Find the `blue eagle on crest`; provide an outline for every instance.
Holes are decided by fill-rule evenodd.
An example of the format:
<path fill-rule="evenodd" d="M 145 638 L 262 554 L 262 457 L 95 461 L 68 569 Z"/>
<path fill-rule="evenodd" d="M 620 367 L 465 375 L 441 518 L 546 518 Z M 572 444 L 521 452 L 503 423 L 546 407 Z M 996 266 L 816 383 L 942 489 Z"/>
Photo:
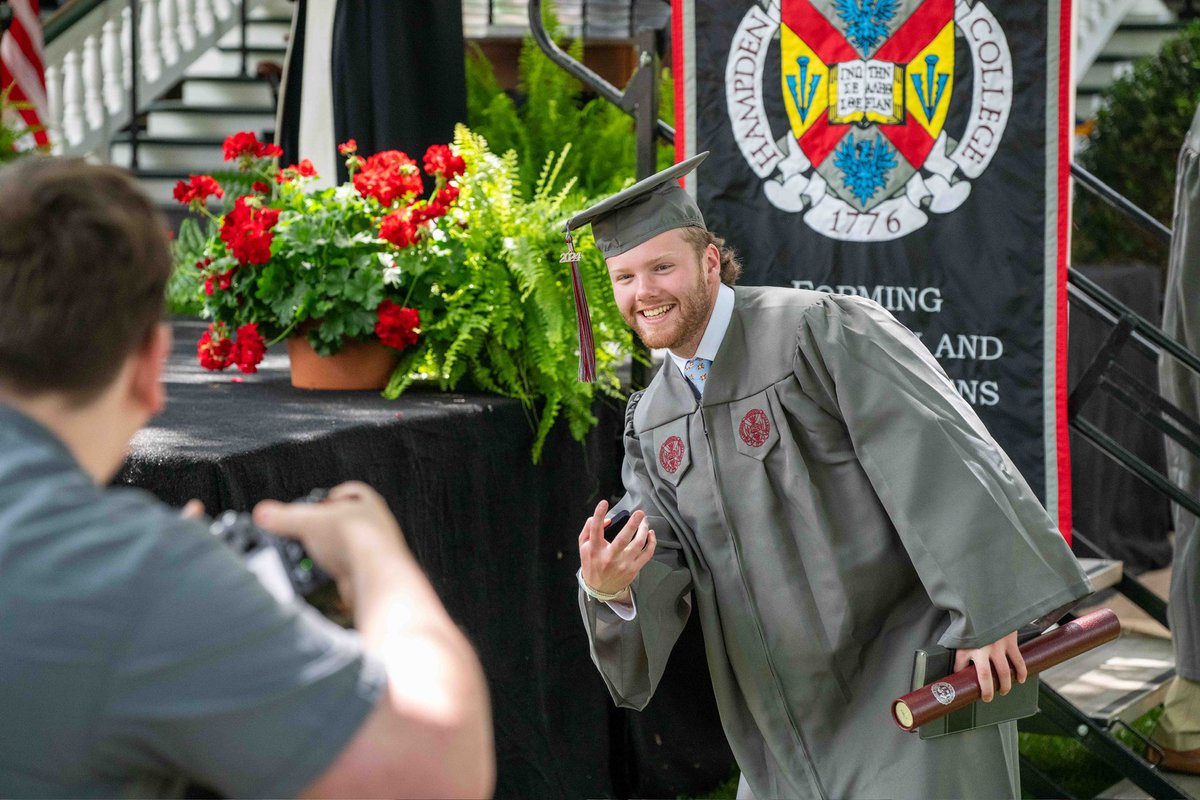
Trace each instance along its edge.
<path fill-rule="evenodd" d="M 874 142 L 867 140 L 855 140 L 851 137 L 845 138 L 836 150 L 834 157 L 834 165 L 843 172 L 843 185 L 865 205 L 879 190 L 886 186 L 888 172 L 897 166 L 895 153 L 877 132 Z"/>
<path fill-rule="evenodd" d="M 864 54 L 871 53 L 879 42 L 888 37 L 888 25 L 895 16 L 898 9 L 899 0 L 834 0 L 833 5 L 846 26 L 845 36 Z"/>

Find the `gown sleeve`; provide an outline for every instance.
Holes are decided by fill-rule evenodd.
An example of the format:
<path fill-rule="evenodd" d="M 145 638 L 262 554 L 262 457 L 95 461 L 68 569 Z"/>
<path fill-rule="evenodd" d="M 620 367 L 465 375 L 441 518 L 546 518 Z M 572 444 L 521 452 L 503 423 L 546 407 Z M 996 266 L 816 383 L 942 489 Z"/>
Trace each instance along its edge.
<path fill-rule="evenodd" d="M 938 643 L 949 648 L 975 648 L 991 643 L 1026 624 L 1091 592 L 1091 587 L 1056 526 L 1022 476 L 919 339 L 877 304 L 855 297 L 830 295 L 807 309 L 799 328 L 794 371 L 806 394 L 845 424 L 858 460 L 890 518 L 932 602 L 949 613 L 950 623 Z"/>
<path fill-rule="evenodd" d="M 579 605 L 588 633 L 591 654 L 617 706 L 641 710 L 649 702 L 663 674 L 670 652 L 689 618 L 692 605 L 692 579 L 676 534 L 654 500 L 639 440 L 633 426 L 633 412 L 640 397 L 639 392 L 630 398 L 624 434 L 625 452 L 622 473 L 626 494 L 613 510 L 643 510 L 657 541 L 654 555 L 631 584 L 637 610 L 634 619 L 624 620 L 603 602 L 596 601 L 579 589 Z"/>

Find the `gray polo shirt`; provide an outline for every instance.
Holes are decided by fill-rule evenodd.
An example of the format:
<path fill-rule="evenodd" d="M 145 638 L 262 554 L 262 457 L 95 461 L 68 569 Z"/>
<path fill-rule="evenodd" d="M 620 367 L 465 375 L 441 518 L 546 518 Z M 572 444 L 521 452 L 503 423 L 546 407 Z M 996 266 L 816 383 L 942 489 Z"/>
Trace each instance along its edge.
<path fill-rule="evenodd" d="M 61 443 L 39 423 L 0 405 L 0 796 L 105 797 L 178 794 L 189 779 L 233 797 L 293 796 L 326 770 L 373 708 L 387 682 L 381 664 L 366 657 L 355 634 L 340 629 L 303 604 L 280 605 L 236 557 L 199 523 L 186 521 L 148 494 L 134 489 L 97 487 Z"/>

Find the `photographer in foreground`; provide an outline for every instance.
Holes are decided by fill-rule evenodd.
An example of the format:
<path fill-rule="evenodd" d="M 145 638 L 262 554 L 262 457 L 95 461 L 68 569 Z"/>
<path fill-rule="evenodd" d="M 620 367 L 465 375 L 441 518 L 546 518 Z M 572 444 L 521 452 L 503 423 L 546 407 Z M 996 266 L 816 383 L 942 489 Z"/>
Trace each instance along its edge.
<path fill-rule="evenodd" d="M 261 503 L 253 517 L 261 527 L 300 539 L 353 606 L 358 633 L 344 631 L 301 603 L 279 604 L 233 553 L 197 522 L 185 519 L 140 490 L 104 487 L 121 465 L 130 439 L 166 402 L 161 376 L 170 346 L 170 330 L 160 321 L 170 265 L 163 220 L 122 170 L 61 159 L 28 159 L 0 172 L 0 643 L 0 796 L 169 796 L 194 781 L 228 796 L 484 796 L 494 787 L 494 759 L 487 689 L 477 659 L 420 571 L 383 499 L 363 484 L 342 484 L 322 504 Z"/>

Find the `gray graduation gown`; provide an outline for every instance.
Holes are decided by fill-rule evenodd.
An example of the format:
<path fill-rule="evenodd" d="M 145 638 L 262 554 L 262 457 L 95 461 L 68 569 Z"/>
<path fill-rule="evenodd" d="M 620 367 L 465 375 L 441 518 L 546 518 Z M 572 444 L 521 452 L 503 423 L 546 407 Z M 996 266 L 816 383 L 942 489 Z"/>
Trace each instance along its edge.
<path fill-rule="evenodd" d="M 626 416 L 623 507 L 644 509 L 658 538 L 657 552 L 632 585 L 638 614 L 629 622 L 579 593 L 594 658 L 617 705 L 640 709 L 652 698 L 671 649 L 694 605 L 701 618 L 710 673 L 725 732 L 744 777 L 757 798 L 851 798 L 1010 797 L 1018 795 L 1015 725 L 1008 723 L 926 741 L 900 730 L 890 719 L 890 701 L 910 689 L 914 650 L 937 643 L 953 648 L 979 647 L 1090 591 L 1089 583 L 1034 494 L 918 339 L 870 300 L 786 289 L 738 287 L 730 325 L 715 359 L 699 406 L 679 371 L 667 363 Z"/>
<path fill-rule="evenodd" d="M 1173 235 L 1167 275 L 1163 315 L 1163 331 L 1196 354 L 1200 351 L 1200 171 L 1200 112 L 1198 108 L 1178 160 Z M 1176 657 L 1176 673 L 1189 680 L 1200 682 L 1200 520 L 1173 502 L 1175 546 L 1168 610 Z M 1195 373 L 1164 353 L 1159 364 L 1160 387 L 1163 395 L 1192 419 L 1200 419 L 1200 382 Z M 1165 440 L 1169 478 L 1193 497 L 1200 497 L 1200 461 L 1168 436 Z"/>

